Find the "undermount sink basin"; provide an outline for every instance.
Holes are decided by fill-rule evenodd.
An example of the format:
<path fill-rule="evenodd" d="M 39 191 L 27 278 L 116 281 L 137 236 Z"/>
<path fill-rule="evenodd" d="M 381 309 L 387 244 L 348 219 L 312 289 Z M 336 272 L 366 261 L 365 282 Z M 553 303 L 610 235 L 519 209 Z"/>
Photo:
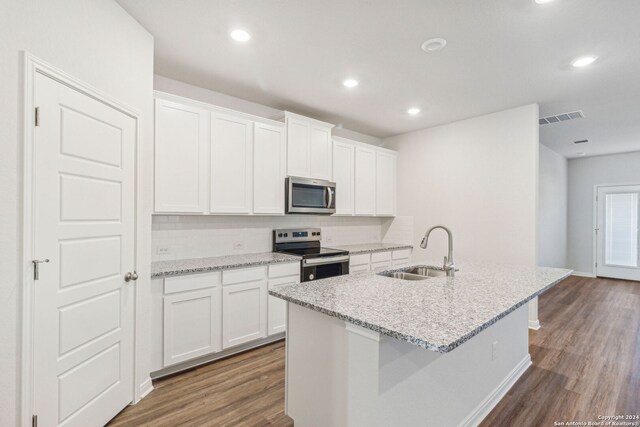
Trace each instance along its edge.
<path fill-rule="evenodd" d="M 407 280 L 423 280 L 427 279 L 431 277 L 442 277 L 446 276 L 446 272 L 444 270 L 428 267 L 423 266 L 421 267 L 415 267 L 404 270 L 394 271 L 389 272 L 389 271 L 382 272 L 377 274 L 398 279 Z"/>

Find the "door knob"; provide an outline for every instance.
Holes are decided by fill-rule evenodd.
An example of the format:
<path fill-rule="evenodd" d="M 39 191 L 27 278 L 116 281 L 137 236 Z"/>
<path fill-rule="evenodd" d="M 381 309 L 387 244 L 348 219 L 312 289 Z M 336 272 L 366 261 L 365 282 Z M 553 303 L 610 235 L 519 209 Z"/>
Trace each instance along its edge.
<path fill-rule="evenodd" d="M 127 272 L 124 277 L 126 283 L 127 282 L 132 281 L 132 280 L 135 281 L 138 279 L 138 275 L 136 271 L 135 270 L 132 272 Z"/>

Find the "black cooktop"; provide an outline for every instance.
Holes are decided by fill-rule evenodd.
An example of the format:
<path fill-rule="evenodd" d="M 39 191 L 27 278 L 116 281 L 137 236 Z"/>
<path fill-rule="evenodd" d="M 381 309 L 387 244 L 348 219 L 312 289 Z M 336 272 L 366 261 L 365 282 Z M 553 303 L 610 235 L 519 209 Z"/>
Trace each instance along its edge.
<path fill-rule="evenodd" d="M 286 248 L 277 249 L 276 252 L 285 253 L 300 256 L 304 258 L 309 258 L 326 257 L 344 255 L 348 255 L 349 252 L 347 251 L 317 246 L 317 247 Z"/>

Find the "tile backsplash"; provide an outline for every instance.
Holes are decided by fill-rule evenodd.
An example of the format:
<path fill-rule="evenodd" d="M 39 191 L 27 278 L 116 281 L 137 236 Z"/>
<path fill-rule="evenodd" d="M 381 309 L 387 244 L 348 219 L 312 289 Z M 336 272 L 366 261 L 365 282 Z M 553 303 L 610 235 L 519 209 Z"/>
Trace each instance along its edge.
<path fill-rule="evenodd" d="M 309 216 L 299 215 L 289 215 L 280 217 L 266 216 L 192 216 L 154 215 L 152 225 L 152 261 L 195 258 L 247 253 L 268 252 L 272 250 L 272 229 L 284 228 L 315 227 L 321 228 L 323 237 L 322 244 L 327 247 L 350 244 L 382 242 L 411 243 L 413 217 L 399 217 L 395 219 L 366 217 Z"/>

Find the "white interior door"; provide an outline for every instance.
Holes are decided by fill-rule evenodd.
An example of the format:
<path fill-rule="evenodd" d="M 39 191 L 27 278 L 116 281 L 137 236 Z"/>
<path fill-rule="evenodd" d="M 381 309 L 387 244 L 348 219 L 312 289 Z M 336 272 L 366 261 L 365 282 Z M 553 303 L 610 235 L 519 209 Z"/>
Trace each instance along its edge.
<path fill-rule="evenodd" d="M 597 257 L 596 272 L 597 276 L 634 280 L 640 280 L 639 236 L 640 212 L 640 185 L 626 185 L 622 186 L 598 187 L 596 204 L 597 208 Z"/>
<path fill-rule="evenodd" d="M 135 167 L 136 119 L 38 73 L 35 80 L 35 104 L 39 110 L 39 126 L 34 128 L 34 257 L 51 261 L 39 265 L 39 280 L 34 280 L 33 323 L 33 408 L 40 426 L 102 426 L 133 400 L 133 333 L 134 281 L 124 282 L 125 273 L 134 270 Z"/>

